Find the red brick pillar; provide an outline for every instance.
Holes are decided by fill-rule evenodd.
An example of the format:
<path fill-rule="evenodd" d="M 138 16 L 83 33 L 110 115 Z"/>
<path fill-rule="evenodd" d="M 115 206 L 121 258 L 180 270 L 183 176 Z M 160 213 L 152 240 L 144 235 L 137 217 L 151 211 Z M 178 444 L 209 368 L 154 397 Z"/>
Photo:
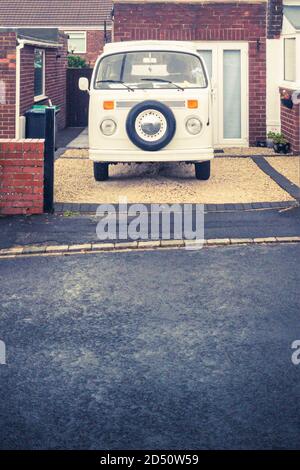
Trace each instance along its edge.
<path fill-rule="evenodd" d="M 27 215 L 43 213 L 44 193 L 44 140 L 18 140 L 0 139 L 0 214 L 25 214 Z"/>
<path fill-rule="evenodd" d="M 267 35 L 268 39 L 275 39 L 280 37 L 281 32 L 282 28 L 283 16 L 283 0 L 268 0 L 267 21 L 268 25 L 268 31 Z"/>
<path fill-rule="evenodd" d="M 292 110 L 285 106 L 281 102 L 281 132 L 290 143 L 293 154 L 300 154 L 300 104 L 293 104 Z M 284 90 L 286 95 L 292 96 L 293 91 L 285 89 L 281 89 L 280 90 L 282 96 Z"/>

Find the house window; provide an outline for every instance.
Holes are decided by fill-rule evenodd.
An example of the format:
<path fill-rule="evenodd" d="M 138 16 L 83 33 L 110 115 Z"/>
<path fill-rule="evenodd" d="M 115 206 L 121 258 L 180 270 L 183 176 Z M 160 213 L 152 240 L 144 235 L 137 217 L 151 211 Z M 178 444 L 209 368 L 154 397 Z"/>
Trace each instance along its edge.
<path fill-rule="evenodd" d="M 296 81 L 296 39 L 294 38 L 285 38 L 284 41 L 284 80 L 293 82 Z"/>
<path fill-rule="evenodd" d="M 35 99 L 41 97 L 45 96 L 45 50 L 41 49 L 35 49 L 34 52 L 34 93 Z"/>
<path fill-rule="evenodd" d="M 69 36 L 68 43 L 68 52 L 71 53 L 75 54 L 86 53 L 86 41 L 87 43 L 86 36 L 86 32 L 74 31 L 70 31 L 72 32 L 67 32 L 65 33 Z"/>

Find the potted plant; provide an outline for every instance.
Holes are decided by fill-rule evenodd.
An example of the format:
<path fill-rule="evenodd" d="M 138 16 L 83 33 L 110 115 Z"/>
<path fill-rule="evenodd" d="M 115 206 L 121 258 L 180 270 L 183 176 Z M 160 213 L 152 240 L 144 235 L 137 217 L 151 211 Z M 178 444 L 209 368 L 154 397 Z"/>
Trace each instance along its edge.
<path fill-rule="evenodd" d="M 269 148 L 273 148 L 274 146 L 274 138 L 276 134 L 274 131 L 269 131 L 267 135 L 267 147 Z"/>
<path fill-rule="evenodd" d="M 256 146 L 259 147 L 263 147 L 263 148 L 267 147 L 267 142 L 263 140 L 259 140 L 256 142 Z"/>
<path fill-rule="evenodd" d="M 284 134 L 278 133 L 276 133 L 273 138 L 274 145 L 274 149 L 276 153 L 286 154 L 289 153 L 290 149 L 290 144 L 283 135 Z"/>

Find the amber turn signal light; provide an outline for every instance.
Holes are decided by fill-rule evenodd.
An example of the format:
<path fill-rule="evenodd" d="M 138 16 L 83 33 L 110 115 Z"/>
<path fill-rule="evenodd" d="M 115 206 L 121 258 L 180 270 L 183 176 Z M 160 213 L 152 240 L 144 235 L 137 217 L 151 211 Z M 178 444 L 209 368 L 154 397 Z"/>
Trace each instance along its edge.
<path fill-rule="evenodd" d="M 187 107 L 190 109 L 197 109 L 198 107 L 198 100 L 188 100 L 187 103 Z"/>
<path fill-rule="evenodd" d="M 104 101 L 103 104 L 103 109 L 106 110 L 113 110 L 114 108 L 114 101 Z"/>

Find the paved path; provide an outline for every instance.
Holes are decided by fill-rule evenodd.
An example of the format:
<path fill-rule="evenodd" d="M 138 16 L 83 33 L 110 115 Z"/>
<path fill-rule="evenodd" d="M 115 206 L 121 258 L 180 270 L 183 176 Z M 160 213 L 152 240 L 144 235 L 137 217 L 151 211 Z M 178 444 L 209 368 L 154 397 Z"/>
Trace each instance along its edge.
<path fill-rule="evenodd" d="M 291 342 L 300 338 L 299 245 L 279 245 L 267 247 L 214 248 L 191 253 L 184 251 L 106 254 L 69 257 L 29 258 L 1 260 L 0 338 L 7 343 L 7 366 L 0 366 L 1 387 L 0 392 L 0 447 L 7 449 L 209 449 L 216 448 L 265 449 L 300 448 L 300 367 L 291 363 Z"/>
<path fill-rule="evenodd" d="M 67 148 L 82 149 L 86 149 L 89 147 L 88 140 L 88 128 L 85 128 L 77 137 L 70 142 L 68 143 Z"/>
<path fill-rule="evenodd" d="M 57 146 L 58 148 L 62 148 L 64 149 L 68 147 L 84 132 L 86 133 L 85 128 L 79 128 L 69 127 L 67 128 L 62 130 L 58 132 L 57 139 Z"/>
<path fill-rule="evenodd" d="M 88 149 L 89 145 L 88 144 L 88 128 L 83 128 L 69 127 L 58 132 L 56 144 L 55 160 L 59 159 L 68 149 Z"/>
<path fill-rule="evenodd" d="M 74 215 L 69 217 L 61 215 L 47 215 L 31 217 L 24 217 L 20 216 L 9 218 L 0 218 L 0 249 L 14 246 L 67 244 L 90 243 L 97 242 L 96 227 L 99 220 L 92 215 Z M 226 238 L 242 238 L 300 236 L 300 208 L 291 208 L 287 210 L 263 210 L 211 212 L 205 213 L 205 239 Z"/>

